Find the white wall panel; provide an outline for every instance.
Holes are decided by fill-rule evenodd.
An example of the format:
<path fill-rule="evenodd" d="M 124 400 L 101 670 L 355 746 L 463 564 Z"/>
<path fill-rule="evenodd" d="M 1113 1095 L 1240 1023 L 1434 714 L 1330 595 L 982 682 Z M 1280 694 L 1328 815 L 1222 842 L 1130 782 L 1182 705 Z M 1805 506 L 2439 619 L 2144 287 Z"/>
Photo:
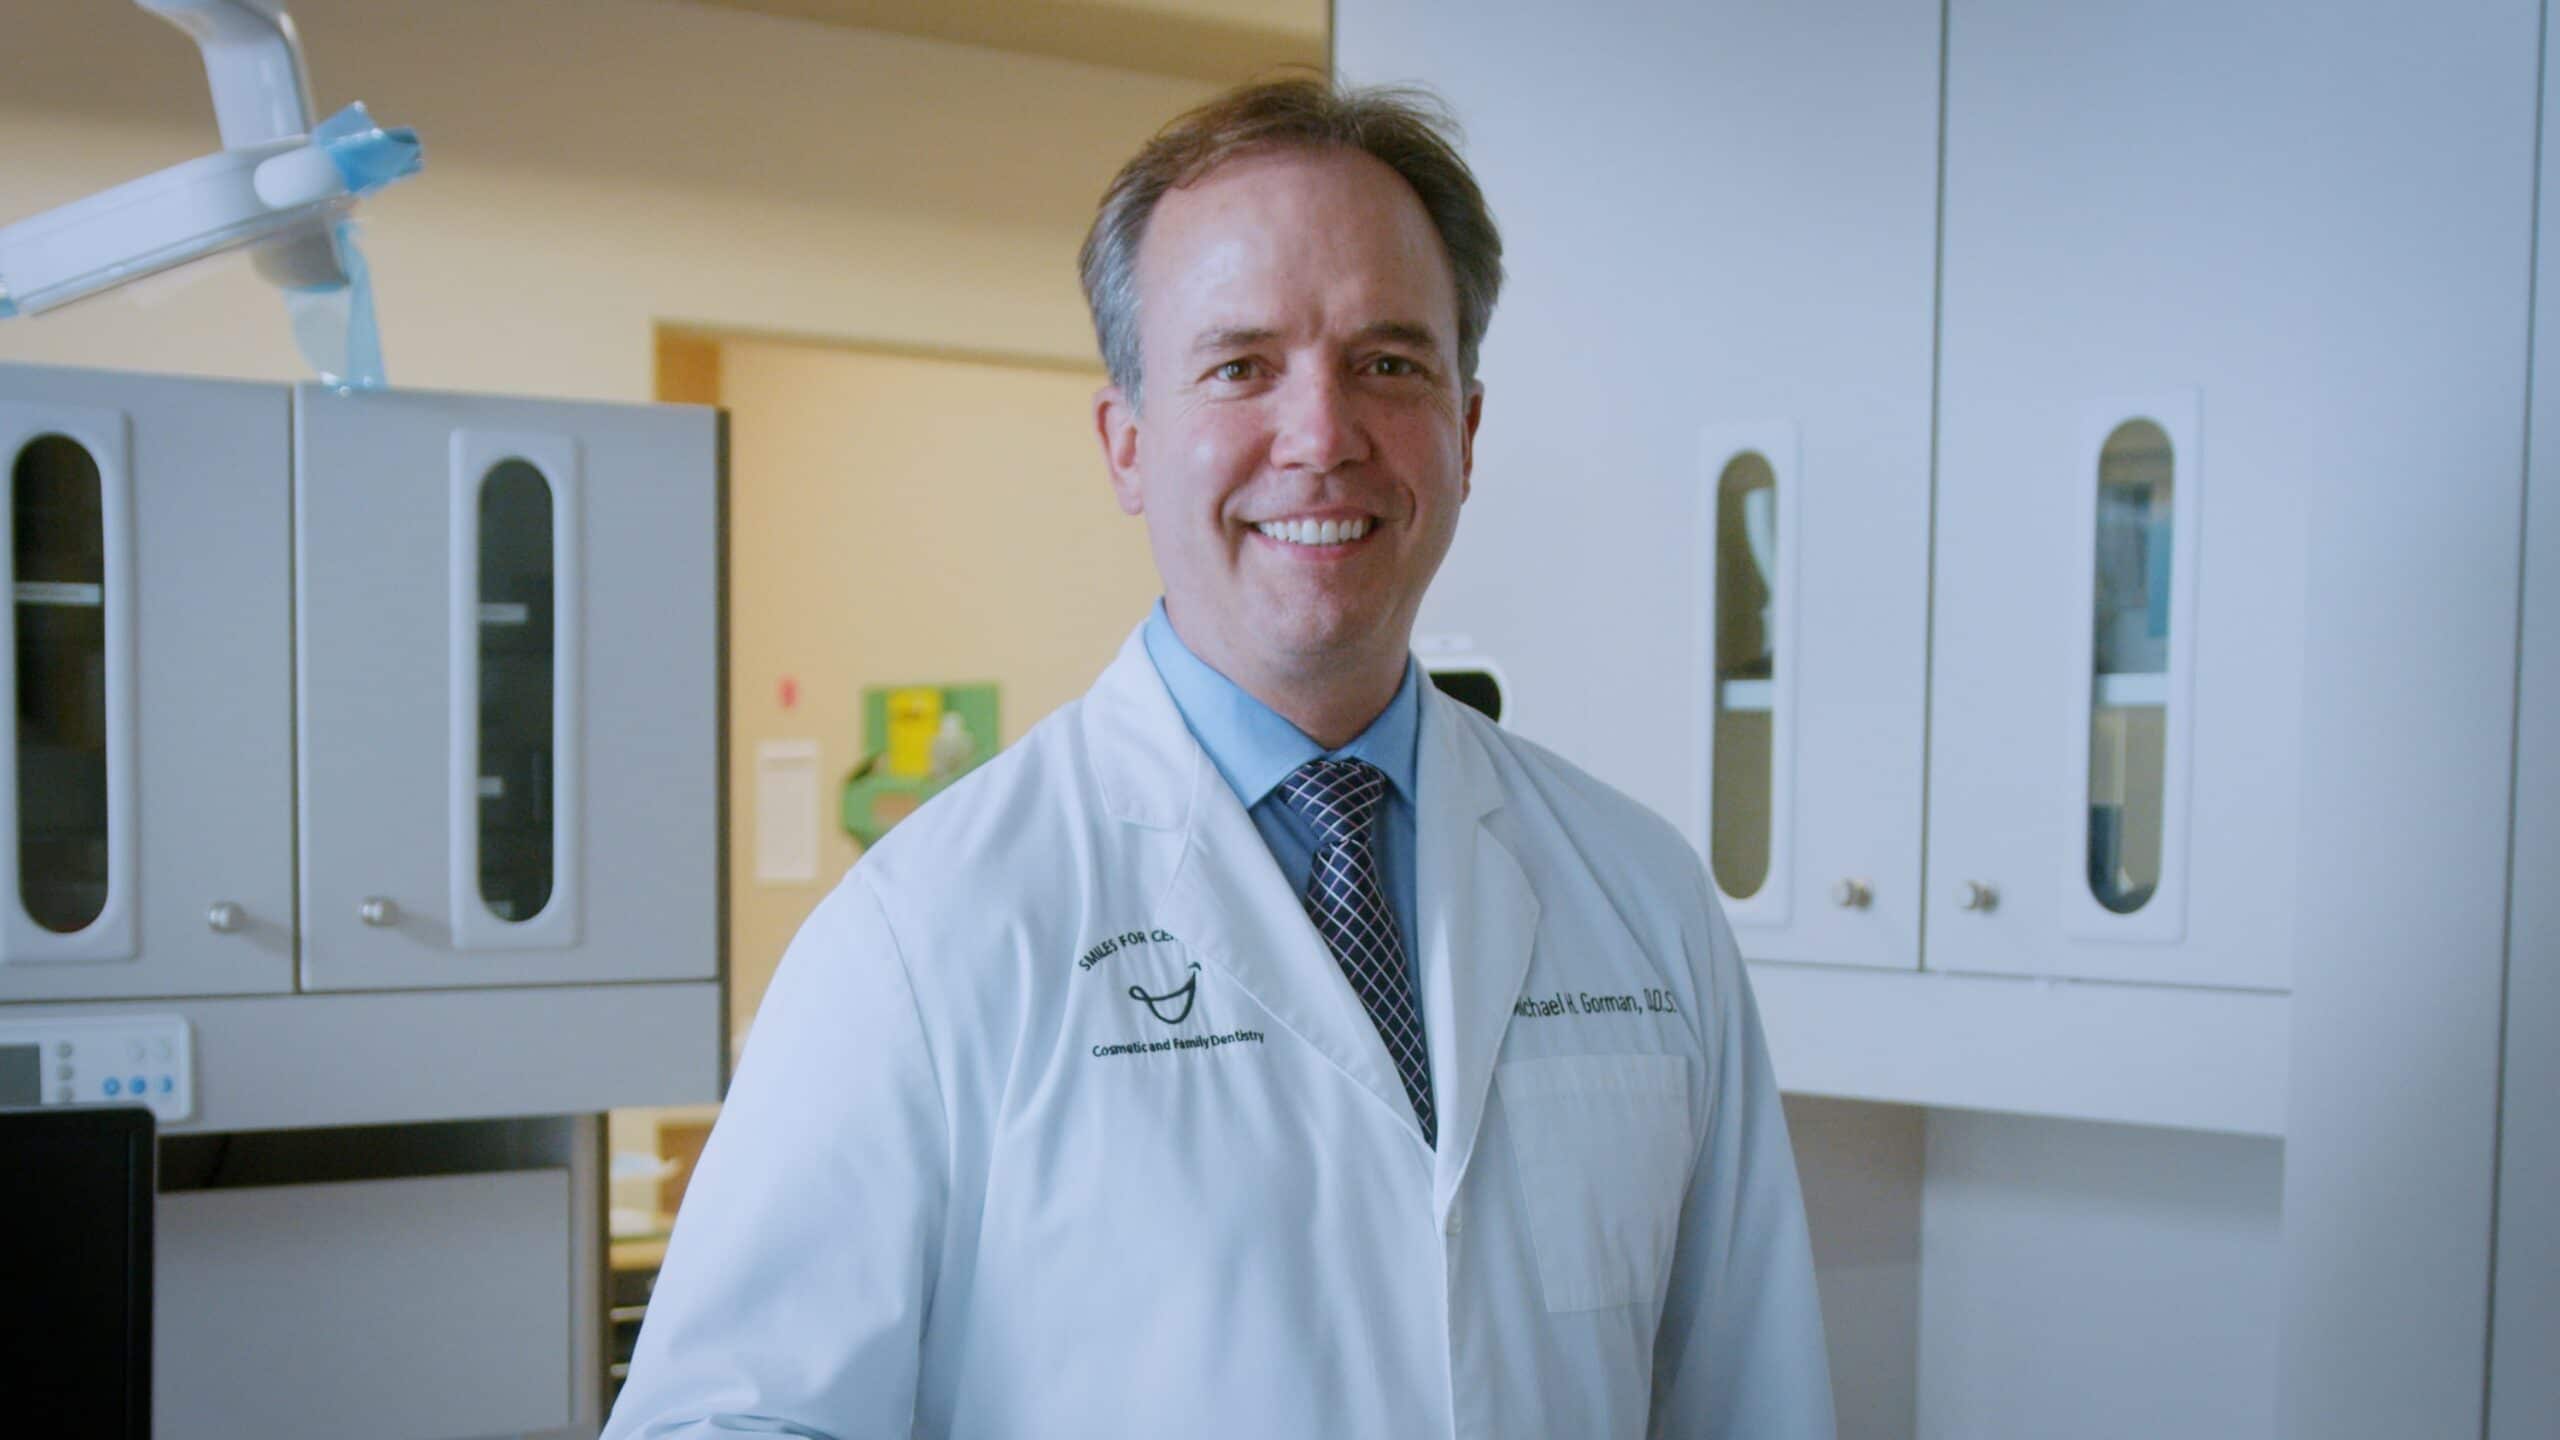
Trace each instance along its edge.
<path fill-rule="evenodd" d="M 1790 1095 L 1784 1106 L 1806 1208 L 1825 1326 L 1840 1440 L 1910 1440 L 1916 1423 L 1923 1191 L 1927 1111 Z"/>
<path fill-rule="evenodd" d="M 2243 1440 L 2270 1435 L 2274 1423 L 2283 1148 L 2277 1141 L 1936 1110 L 1929 1113 L 1921 1291 L 1919 1434 L 1925 1440 L 2152 1440 L 2172 1436 Z"/>
<path fill-rule="evenodd" d="M 2296 65 L 2355 96 L 2328 118 L 2324 183 L 2354 197 L 2375 266 L 2302 265 L 2289 284 L 2325 296 L 2292 347 L 2348 354 L 2388 331 L 2396 352 L 2358 359 L 2344 387 L 2307 398 L 2327 420 L 2310 505 L 2300 752 L 2299 880 L 2294 902 L 2294 1039 L 2286 1141 L 2280 1434 L 2318 1440 L 2478 1435 L 2483 1427 L 2497 1078 L 2513 771 L 2518 609 L 2517 523 L 2522 510 L 2539 5 L 2509 1 L 2420 11 L 2376 3 L 2290 25 Z"/>
<path fill-rule="evenodd" d="M 2530 450 L 2527 478 L 2512 859 L 2510 863 L 2505 1032 L 2488 1426 L 2489 1440 L 2539 1440 L 2560 1410 L 2560 1227 L 2560 112 L 2545 102 Z"/>

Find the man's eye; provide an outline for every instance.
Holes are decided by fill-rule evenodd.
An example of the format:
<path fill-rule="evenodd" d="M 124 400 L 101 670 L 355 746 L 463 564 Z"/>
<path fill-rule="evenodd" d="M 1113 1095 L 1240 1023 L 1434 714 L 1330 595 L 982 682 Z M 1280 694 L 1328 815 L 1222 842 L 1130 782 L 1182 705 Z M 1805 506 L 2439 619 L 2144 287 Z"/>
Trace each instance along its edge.
<path fill-rule="evenodd" d="M 1240 382 L 1251 378 L 1253 373 L 1253 362 L 1239 359 L 1225 362 L 1216 367 L 1212 373 L 1214 379 L 1229 382 Z"/>
<path fill-rule="evenodd" d="M 1413 360 L 1400 356 L 1389 355 L 1379 357 L 1373 364 L 1378 373 L 1390 376 L 1408 376 L 1421 373 L 1420 368 Z"/>

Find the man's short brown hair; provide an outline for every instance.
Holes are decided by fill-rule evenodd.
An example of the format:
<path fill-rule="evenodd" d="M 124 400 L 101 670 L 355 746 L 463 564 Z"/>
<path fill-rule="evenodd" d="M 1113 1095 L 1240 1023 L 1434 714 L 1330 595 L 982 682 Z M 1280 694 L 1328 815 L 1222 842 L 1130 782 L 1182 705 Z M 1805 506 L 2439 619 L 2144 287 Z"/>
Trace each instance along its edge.
<path fill-rule="evenodd" d="M 1323 78 L 1293 77 L 1240 86 L 1174 119 L 1141 148 L 1108 186 L 1079 255 L 1079 270 L 1110 379 L 1135 403 L 1142 375 L 1135 277 L 1138 252 L 1155 206 L 1167 191 L 1194 183 L 1220 165 L 1248 152 L 1289 147 L 1354 149 L 1380 160 L 1411 185 L 1442 240 L 1457 291 L 1459 372 L 1463 381 L 1473 382 L 1482 339 L 1502 282 L 1501 241 L 1482 192 L 1456 148 L 1457 127 L 1442 101 L 1424 90 L 1399 88 L 1338 88 Z"/>

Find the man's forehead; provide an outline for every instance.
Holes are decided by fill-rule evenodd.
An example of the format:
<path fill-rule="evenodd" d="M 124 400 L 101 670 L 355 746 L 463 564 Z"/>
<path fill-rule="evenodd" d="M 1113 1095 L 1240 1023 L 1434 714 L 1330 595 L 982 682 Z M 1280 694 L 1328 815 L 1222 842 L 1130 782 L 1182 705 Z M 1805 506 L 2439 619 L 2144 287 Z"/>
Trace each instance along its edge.
<path fill-rule="evenodd" d="M 1165 202 L 1184 195 L 1212 195 L 1231 189 L 1268 189 L 1328 177 L 1353 178 L 1372 185 L 1396 188 L 1420 203 L 1410 186 L 1389 164 L 1354 146 L 1279 143 L 1247 147 L 1221 158 L 1165 191 Z"/>
<path fill-rule="evenodd" d="M 1138 259 L 1142 274 L 1151 262 L 1193 257 L 1168 255 L 1203 242 L 1225 248 L 1230 259 L 1243 259 L 1248 250 L 1304 243 L 1340 245 L 1354 239 L 1381 242 L 1442 258 L 1437 233 L 1412 186 L 1382 161 L 1355 149 L 1291 147 L 1251 151 L 1228 160 L 1162 195 L 1141 238 Z"/>
<path fill-rule="evenodd" d="M 1164 195 L 1142 241 L 1136 269 L 1143 327 L 1186 349 L 1222 334 L 1295 328 L 1311 309 L 1323 309 L 1325 329 L 1376 332 L 1379 338 L 1441 340 L 1454 321 L 1455 285 L 1439 235 L 1410 186 L 1384 163 L 1357 149 L 1251 151 Z"/>

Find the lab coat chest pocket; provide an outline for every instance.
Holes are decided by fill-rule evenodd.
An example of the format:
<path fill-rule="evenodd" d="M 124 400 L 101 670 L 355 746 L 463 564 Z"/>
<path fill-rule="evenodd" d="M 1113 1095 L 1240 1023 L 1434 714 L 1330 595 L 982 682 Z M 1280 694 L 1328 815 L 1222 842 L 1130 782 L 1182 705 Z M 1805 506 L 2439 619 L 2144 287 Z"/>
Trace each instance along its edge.
<path fill-rule="evenodd" d="M 1497 1087 L 1507 1122 L 1544 1295 L 1550 1312 L 1581 1311 L 1650 1300 L 1658 1294 L 1671 1261 L 1695 1147 L 1689 1112 L 1688 1061 L 1684 1056 L 1619 1054 L 1525 1059 L 1497 1067 Z"/>

